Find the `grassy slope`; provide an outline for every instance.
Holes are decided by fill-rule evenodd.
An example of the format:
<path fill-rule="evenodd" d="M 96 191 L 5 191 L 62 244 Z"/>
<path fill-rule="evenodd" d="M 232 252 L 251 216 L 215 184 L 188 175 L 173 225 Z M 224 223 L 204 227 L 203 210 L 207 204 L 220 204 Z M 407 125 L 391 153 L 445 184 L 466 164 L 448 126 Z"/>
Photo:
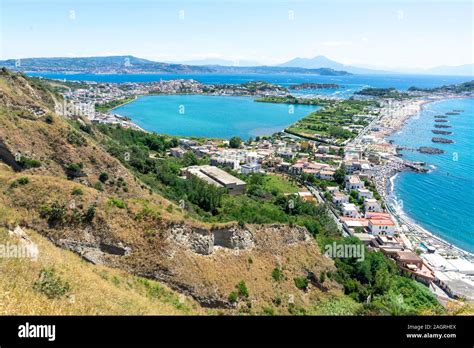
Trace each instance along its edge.
<path fill-rule="evenodd" d="M 0 315 L 151 315 L 205 314 L 204 310 L 194 301 L 190 298 L 175 292 L 160 283 L 130 275 L 122 271 L 88 263 L 74 253 L 58 248 L 43 237 L 31 230 L 27 230 L 28 235 L 39 248 L 39 256 L 36 261 L 28 258 L 0 258 Z M 34 283 L 38 280 L 41 269 L 52 266 L 62 280 L 67 281 L 71 287 L 68 295 L 58 299 L 50 299 L 42 293 L 34 289 Z M 0 228 L 0 242 L 12 244 L 17 242 L 16 237 L 10 237 L 5 228 Z"/>

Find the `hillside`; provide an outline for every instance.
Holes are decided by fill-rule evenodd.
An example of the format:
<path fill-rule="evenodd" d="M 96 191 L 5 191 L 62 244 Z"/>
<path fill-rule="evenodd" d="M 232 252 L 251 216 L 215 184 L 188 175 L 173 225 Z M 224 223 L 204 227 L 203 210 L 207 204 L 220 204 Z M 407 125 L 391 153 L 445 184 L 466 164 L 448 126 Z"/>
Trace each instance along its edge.
<path fill-rule="evenodd" d="M 114 297 L 130 297 L 130 308 L 103 303 L 106 309 L 100 313 L 175 313 L 176 305 L 158 302 L 145 311 L 149 298 L 143 295 L 143 286 L 127 288 L 101 281 L 94 275 L 106 268 L 112 278 L 119 277 L 119 284 L 136 282 L 134 276 L 144 277 L 164 283 L 175 291 L 191 297 L 204 307 L 210 307 L 230 313 L 272 314 L 315 313 L 316 304 L 344 303 L 347 314 L 354 313 L 359 305 L 343 295 L 341 285 L 330 279 L 319 281 L 321 272 L 334 272 L 334 261 L 323 256 L 314 240 L 305 228 L 279 224 L 264 225 L 240 224 L 233 222 L 211 224 L 192 219 L 185 211 L 144 184 L 123 164 L 102 149 L 108 135 L 100 133 L 85 120 L 68 121 L 54 112 L 61 99 L 40 82 L 3 70 L 0 79 L 0 157 L 7 165 L 0 165 L 0 218 L 3 234 L 21 227 L 39 245 L 40 265 L 22 264 L 22 260 L 0 260 L 0 268 L 9 267 L 8 262 L 16 262 L 8 278 L 27 288 L 24 292 L 26 298 L 32 297 L 39 305 L 28 310 L 17 293 L 18 307 L 0 307 L 1 313 L 21 313 L 76 314 L 91 313 L 91 306 L 76 310 L 62 307 L 40 296 L 32 286 L 38 278 L 39 267 L 51 267 L 77 291 L 79 279 L 90 279 L 81 296 L 95 300 L 92 293 L 103 288 Z M 303 290 L 296 287 L 294 279 L 305 279 L 308 284 Z M 331 306 L 318 306 L 319 313 L 331 314 Z M 89 263 L 84 262 L 65 250 L 73 251 Z M 274 278 L 275 268 L 279 276 Z"/>
<path fill-rule="evenodd" d="M 31 72 L 82 73 L 100 74 L 107 73 L 141 74 L 144 73 L 173 73 L 177 74 L 198 73 L 224 73 L 245 74 L 254 73 L 259 74 L 276 73 L 280 74 L 291 73 L 311 74 L 320 75 L 348 75 L 347 71 L 339 71 L 325 67 L 316 69 L 307 69 L 299 67 L 248 66 L 195 65 L 179 64 L 172 64 L 152 61 L 132 56 L 108 56 L 104 57 L 94 57 L 72 58 L 59 57 L 55 58 L 28 58 L 17 60 L 12 59 L 0 61 L 0 66 L 12 70 Z"/>
<path fill-rule="evenodd" d="M 25 236 L 38 247 L 40 252 L 37 259 L 29 259 L 9 258 L 0 262 L 0 271 L 2 275 L 0 279 L 0 315 L 142 315 L 183 315 L 212 313 L 203 309 L 192 298 L 182 295 L 155 281 L 134 276 L 122 271 L 107 267 L 88 263 L 72 252 L 57 247 L 52 243 L 32 230 L 24 229 Z M 13 232 L 1 227 L 0 232 L 0 242 L 12 245 L 21 245 L 20 238 L 10 235 Z M 52 274 L 41 284 L 48 285 L 39 289 L 40 278 L 46 274 Z M 63 295 L 62 290 L 68 288 Z"/>

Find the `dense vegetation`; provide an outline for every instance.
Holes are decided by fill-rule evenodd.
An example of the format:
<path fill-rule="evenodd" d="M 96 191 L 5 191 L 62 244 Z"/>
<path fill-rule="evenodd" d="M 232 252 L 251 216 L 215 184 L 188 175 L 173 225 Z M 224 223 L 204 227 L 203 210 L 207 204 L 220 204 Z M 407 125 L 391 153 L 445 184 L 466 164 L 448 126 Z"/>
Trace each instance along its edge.
<path fill-rule="evenodd" d="M 410 91 L 436 92 L 462 93 L 465 92 L 473 92 L 474 90 L 474 80 L 470 81 L 464 83 L 448 85 L 444 85 L 440 87 L 430 88 L 421 88 L 413 86 L 408 89 Z"/>
<path fill-rule="evenodd" d="M 343 285 L 345 293 L 358 302 L 363 304 L 360 314 L 410 315 L 429 314 L 440 314 L 443 310 L 441 306 L 428 288 L 403 274 L 393 260 L 389 259 L 380 252 L 369 251 L 363 246 L 363 260 L 355 257 L 338 257 L 334 258 L 337 271 L 329 276 Z M 362 247 L 362 243 L 356 237 L 334 239 L 318 237 L 319 244 L 324 247 L 335 242 L 339 245 L 352 245 Z"/>
<path fill-rule="evenodd" d="M 130 96 L 132 97 L 127 97 L 120 99 L 113 100 L 109 102 L 103 103 L 96 103 L 95 106 L 95 110 L 98 112 L 106 113 L 112 109 L 129 102 L 135 99 L 135 97 Z"/>
<path fill-rule="evenodd" d="M 255 99 L 256 102 L 281 103 L 279 104 L 292 104 L 311 105 L 315 105 L 322 106 L 334 104 L 330 100 L 317 98 L 300 98 L 290 95 L 285 96 L 268 96 Z"/>
<path fill-rule="evenodd" d="M 328 236 L 338 233 L 334 223 L 328 215 L 324 206 L 317 206 L 291 194 L 298 192 L 298 186 L 284 177 L 258 174 L 245 175 L 232 172 L 232 174 L 241 178 L 247 183 L 247 189 L 245 194 L 236 196 L 230 195 L 224 189 L 213 186 L 195 178 L 185 179 L 180 176 L 180 169 L 189 165 L 208 164 L 209 158 L 198 159 L 191 151 L 181 158 L 170 158 L 164 154 L 170 148 L 176 146 L 177 142 L 176 138 L 115 127 L 100 125 L 98 129 L 111 138 L 104 143 L 108 152 L 122 161 L 125 165 L 131 169 L 151 188 L 159 192 L 169 199 L 174 200 L 191 215 L 199 219 L 210 222 L 218 222 L 237 221 L 241 223 L 268 223 L 277 222 L 301 225 L 307 227 L 311 233 L 316 234 L 321 232 Z M 150 153 L 154 153 L 154 157 L 150 157 Z"/>
<path fill-rule="evenodd" d="M 354 93 L 354 94 L 359 95 L 376 97 L 385 98 L 391 98 L 400 99 L 409 97 L 408 93 L 401 92 L 392 87 L 393 88 L 365 88 L 361 90 Z"/>

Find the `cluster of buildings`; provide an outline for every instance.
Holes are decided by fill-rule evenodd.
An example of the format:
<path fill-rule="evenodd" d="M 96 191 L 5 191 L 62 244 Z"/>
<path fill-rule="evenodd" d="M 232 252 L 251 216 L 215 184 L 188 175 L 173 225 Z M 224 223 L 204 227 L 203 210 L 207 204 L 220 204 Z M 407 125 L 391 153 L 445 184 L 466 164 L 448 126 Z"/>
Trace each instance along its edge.
<path fill-rule="evenodd" d="M 341 161 L 341 156 L 326 153 L 330 148 L 326 146 L 318 146 L 311 142 L 305 142 L 304 150 L 300 143 L 289 137 L 279 139 L 261 139 L 248 144 L 244 144 L 239 148 L 228 148 L 228 141 L 209 140 L 201 144 L 196 141 L 187 139 L 180 139 L 178 147 L 170 149 L 170 155 L 174 157 L 182 157 L 186 152 L 191 151 L 198 157 L 210 157 L 210 164 L 214 166 L 226 167 L 244 174 L 271 172 L 277 172 L 298 175 L 302 173 L 313 175 L 317 178 L 325 180 L 333 180 L 337 164 Z"/>
<path fill-rule="evenodd" d="M 192 176 L 196 177 L 212 185 L 223 188 L 227 189 L 230 194 L 234 195 L 241 194 L 245 192 L 246 183 L 242 180 L 236 177 L 217 167 L 209 165 L 202 165 L 200 166 L 192 166 L 183 168 L 181 174 L 188 178 Z"/>

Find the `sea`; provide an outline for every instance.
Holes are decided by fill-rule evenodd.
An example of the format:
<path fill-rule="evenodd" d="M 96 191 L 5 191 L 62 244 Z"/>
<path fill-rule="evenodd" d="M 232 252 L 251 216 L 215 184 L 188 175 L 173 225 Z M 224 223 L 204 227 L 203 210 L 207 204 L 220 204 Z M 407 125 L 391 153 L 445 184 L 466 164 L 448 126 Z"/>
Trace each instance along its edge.
<path fill-rule="evenodd" d="M 379 75 L 381 74 L 367 75 L 325 76 L 306 74 L 163 74 L 75 74 L 53 73 L 40 72 L 42 73 L 28 73 L 29 75 L 62 80 L 88 81 L 114 83 L 137 82 L 150 82 L 163 80 L 186 79 L 193 79 L 205 84 L 239 84 L 254 81 L 263 81 L 287 87 L 292 84 L 296 84 L 308 82 L 319 83 L 331 83 L 338 84 L 340 88 L 308 90 L 297 91 L 295 94 L 318 95 L 340 98 L 348 98 L 356 91 L 360 90 L 367 87 L 373 87 L 382 88 L 393 87 L 400 90 L 405 90 L 412 86 L 424 88 L 429 88 L 449 84 L 453 84 L 472 80 L 473 76 L 441 76 L 396 74 L 392 75 Z"/>
<path fill-rule="evenodd" d="M 444 150 L 445 154 L 423 154 L 411 151 L 401 151 L 403 157 L 409 160 L 425 162 L 430 171 L 426 174 L 410 172 L 403 172 L 397 175 L 393 181 L 393 192 L 403 211 L 413 220 L 422 227 L 445 240 L 467 251 L 474 252 L 474 123 L 474 99 L 465 99 L 449 99 L 426 104 L 418 115 L 410 119 L 400 131 L 390 137 L 395 143 L 405 147 L 414 148 L 421 146 L 427 146 L 439 148 Z M 432 133 L 435 124 L 443 124 L 452 127 L 439 130 L 451 131 L 452 135 L 437 135 Z M 434 122 L 436 115 L 443 115 L 454 110 L 462 110 L 459 115 L 449 115 L 446 123 L 438 123 Z M 432 143 L 433 136 L 450 139 L 455 142 L 451 144 Z"/>
<path fill-rule="evenodd" d="M 405 213 L 415 222 L 434 234 L 463 249 L 474 252 L 474 120 L 473 99 L 449 99 L 426 104 L 420 114 L 408 120 L 404 127 L 390 138 L 397 144 L 412 148 L 431 146 L 444 149 L 445 153 L 438 156 L 409 151 L 402 152 L 405 159 L 426 162 L 430 172 L 423 174 L 408 172 L 399 173 L 394 180 L 393 192 Z M 231 97 L 192 95 L 174 95 L 170 96 L 147 96 L 118 108 L 114 112 L 127 116 L 146 130 L 179 135 L 227 138 L 236 135 L 244 139 L 279 131 L 317 108 L 310 106 L 295 106 L 293 113 L 289 112 L 288 105 L 258 103 L 247 97 Z M 225 83 L 243 83 L 251 81 L 265 81 L 285 86 L 306 82 L 339 84 L 338 88 L 297 91 L 300 95 L 327 96 L 337 98 L 349 98 L 355 91 L 368 87 L 394 88 L 405 90 L 412 86 L 428 88 L 474 80 L 472 76 L 387 75 L 365 75 L 331 76 L 274 74 L 263 75 L 257 74 L 148 74 L 131 74 L 115 75 L 33 73 L 29 75 L 57 79 L 103 82 L 146 82 L 176 79 L 194 79 L 206 84 Z M 454 110 L 464 110 L 458 115 L 450 115 L 446 124 L 452 127 L 444 130 L 453 131 L 452 135 L 433 135 L 435 115 L 443 115 Z M 455 142 L 451 144 L 432 143 L 432 137 L 451 138 Z"/>

